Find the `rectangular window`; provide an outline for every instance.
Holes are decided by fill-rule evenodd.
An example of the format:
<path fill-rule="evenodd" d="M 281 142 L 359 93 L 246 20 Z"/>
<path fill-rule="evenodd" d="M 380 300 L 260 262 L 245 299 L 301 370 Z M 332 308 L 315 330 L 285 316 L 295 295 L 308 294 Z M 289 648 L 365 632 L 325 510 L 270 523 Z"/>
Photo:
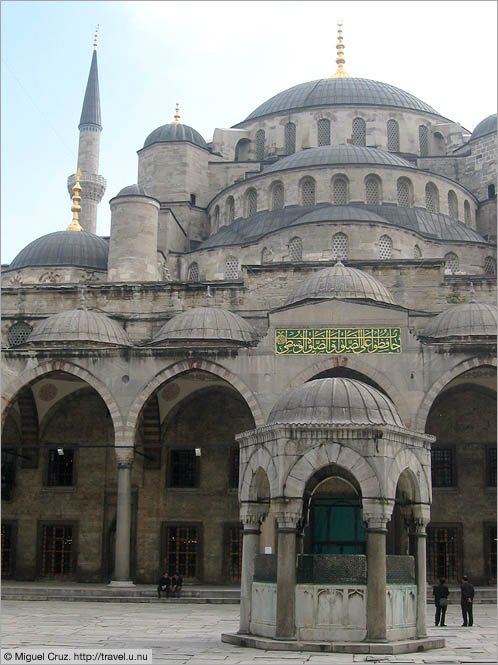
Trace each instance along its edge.
<path fill-rule="evenodd" d="M 16 458 L 14 449 L 3 449 L 1 455 L 1 499 L 9 501 L 13 495 L 15 480 Z"/>
<path fill-rule="evenodd" d="M 235 583 L 240 581 L 241 576 L 242 562 L 243 527 L 239 526 L 232 526 L 228 528 L 227 556 L 228 572 L 228 580 Z"/>
<path fill-rule="evenodd" d="M 13 526 L 10 524 L 2 524 L 1 531 L 1 574 L 2 578 L 7 578 L 11 576 L 13 571 Z"/>
<path fill-rule="evenodd" d="M 73 465 L 74 451 L 70 449 L 62 448 L 52 449 L 49 450 L 48 470 L 48 478 L 47 482 L 48 486 L 73 486 Z"/>
<path fill-rule="evenodd" d="M 497 450 L 496 445 L 487 447 L 486 452 L 486 485 L 489 487 L 497 487 Z"/>
<path fill-rule="evenodd" d="M 496 584 L 497 576 L 497 527 L 495 523 L 491 525 L 485 525 L 485 557 L 487 568 L 488 584 Z"/>
<path fill-rule="evenodd" d="M 73 527 L 68 525 L 43 525 L 42 530 L 41 561 L 41 570 L 40 572 L 42 577 L 64 577 L 73 574 Z"/>
<path fill-rule="evenodd" d="M 170 454 L 170 487 L 177 488 L 192 488 L 197 487 L 197 460 L 194 448 L 187 450 L 172 450 Z"/>
<path fill-rule="evenodd" d="M 451 583 L 458 583 L 459 579 L 460 537 L 459 527 L 454 526 L 427 527 L 427 578 L 429 583 L 435 582 L 442 577 Z"/>
<path fill-rule="evenodd" d="M 198 553 L 199 551 L 198 526 L 166 526 L 166 567 L 170 574 L 177 573 L 184 578 L 198 578 Z"/>
<path fill-rule="evenodd" d="M 229 484 L 229 488 L 238 489 L 239 479 L 239 472 L 240 452 L 238 447 L 231 447 L 230 452 L 230 461 Z"/>
<path fill-rule="evenodd" d="M 432 483 L 433 487 L 456 487 L 456 479 L 454 459 L 454 448 L 433 448 L 431 451 L 431 465 Z"/>

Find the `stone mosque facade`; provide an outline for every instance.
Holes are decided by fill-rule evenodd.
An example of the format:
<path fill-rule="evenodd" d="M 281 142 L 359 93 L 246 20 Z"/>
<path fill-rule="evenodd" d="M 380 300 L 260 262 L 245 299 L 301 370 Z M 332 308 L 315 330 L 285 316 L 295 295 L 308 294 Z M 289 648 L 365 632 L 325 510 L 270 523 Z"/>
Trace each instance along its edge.
<path fill-rule="evenodd" d="M 304 616 L 285 614 L 306 584 L 350 585 L 349 604 L 365 603 L 366 625 L 351 629 L 355 639 L 385 637 L 385 622 L 368 616 L 368 603 L 383 598 L 391 638 L 424 634 L 415 616 L 426 585 L 443 576 L 453 585 L 466 573 L 475 585 L 496 584 L 496 114 L 487 116 L 470 132 L 411 94 L 386 83 L 348 76 L 340 29 L 336 74 L 279 92 L 229 129 L 215 129 L 210 143 L 180 119 L 178 104 L 173 120 L 148 134 L 139 150 L 137 183 L 127 184 L 111 199 L 111 237 L 97 235 L 96 213 L 107 183 L 98 171 L 101 126 L 96 43 L 79 126 L 78 171 L 67 180 L 74 218 L 68 228 L 31 241 L 3 271 L 2 575 L 17 580 L 53 579 L 116 584 L 154 583 L 164 569 L 181 572 L 186 583 L 242 584 L 241 629 L 261 635 L 324 637 Z M 395 628 L 388 604 L 397 593 L 412 614 Z M 364 565 L 377 574 L 366 579 Z"/>

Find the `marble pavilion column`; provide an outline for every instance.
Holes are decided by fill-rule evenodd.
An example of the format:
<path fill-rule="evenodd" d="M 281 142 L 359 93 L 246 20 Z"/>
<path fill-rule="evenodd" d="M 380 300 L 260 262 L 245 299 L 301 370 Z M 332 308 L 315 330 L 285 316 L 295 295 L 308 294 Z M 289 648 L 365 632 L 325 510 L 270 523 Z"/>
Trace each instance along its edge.
<path fill-rule="evenodd" d="M 385 515 L 363 516 L 367 526 L 367 641 L 382 642 L 387 640 L 387 592 L 386 557 L 386 545 L 387 523 L 390 519 Z"/>
<path fill-rule="evenodd" d="M 131 528 L 132 519 L 132 505 L 131 476 L 133 461 L 133 449 L 116 448 L 116 453 L 118 474 L 117 479 L 116 535 L 115 540 L 115 563 L 113 579 L 108 586 L 126 587 L 135 585 L 130 576 Z"/>
<path fill-rule="evenodd" d="M 252 584 L 254 575 L 255 557 L 259 553 L 260 537 L 261 516 L 256 508 L 248 509 L 246 505 L 245 509 L 241 509 L 241 520 L 243 524 L 243 539 L 240 602 L 240 616 L 239 633 L 244 634 L 250 634 L 252 593 Z"/>
<path fill-rule="evenodd" d="M 291 500 L 293 505 L 282 506 L 275 502 L 275 514 L 277 521 L 277 595 L 276 618 L 276 629 L 275 638 L 280 639 L 295 639 L 295 606 L 297 559 L 297 544 L 298 526 L 302 513 L 302 501 Z"/>
<path fill-rule="evenodd" d="M 416 633 L 418 638 L 427 637 L 426 613 L 427 593 L 426 554 L 426 526 L 429 521 L 429 517 L 416 517 L 413 524 L 413 530 L 412 534 L 414 539 L 417 593 L 417 608 Z"/>

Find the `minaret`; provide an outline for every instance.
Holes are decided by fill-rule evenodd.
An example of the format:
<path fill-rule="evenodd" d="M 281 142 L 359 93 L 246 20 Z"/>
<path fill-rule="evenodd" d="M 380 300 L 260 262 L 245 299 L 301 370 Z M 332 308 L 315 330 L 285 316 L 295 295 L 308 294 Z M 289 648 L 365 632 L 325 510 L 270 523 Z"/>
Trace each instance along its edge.
<path fill-rule="evenodd" d="M 106 188 L 105 178 L 98 174 L 100 143 L 100 134 L 102 130 L 100 104 L 97 61 L 97 48 L 98 28 L 94 37 L 94 47 L 90 70 L 79 125 L 80 133 L 77 168 L 81 173 L 80 183 L 81 187 L 81 211 L 79 217 L 79 221 L 84 231 L 96 233 L 96 227 L 97 207 L 103 196 Z M 77 176 L 74 174 L 68 177 L 68 189 L 71 197 Z"/>

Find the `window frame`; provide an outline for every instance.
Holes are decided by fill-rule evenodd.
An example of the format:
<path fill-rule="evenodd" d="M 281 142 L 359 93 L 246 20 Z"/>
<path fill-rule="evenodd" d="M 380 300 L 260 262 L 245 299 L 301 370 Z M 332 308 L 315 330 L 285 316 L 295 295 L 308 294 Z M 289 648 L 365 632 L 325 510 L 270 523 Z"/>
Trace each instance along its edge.
<path fill-rule="evenodd" d="M 203 528 L 204 524 L 200 521 L 188 520 L 184 522 L 176 520 L 177 521 L 165 521 L 161 522 L 160 531 L 160 569 L 157 573 L 162 573 L 167 568 L 172 575 L 174 571 L 170 569 L 167 561 L 168 549 L 168 528 L 181 529 L 179 528 L 191 529 L 195 528 L 197 530 L 196 535 L 197 539 L 195 577 L 182 575 L 185 584 L 186 580 L 197 582 L 203 579 L 203 547 L 204 539 Z"/>
<path fill-rule="evenodd" d="M 429 584 L 436 583 L 440 576 L 438 571 L 434 577 L 432 575 L 433 572 L 429 565 L 429 544 L 431 540 L 430 534 L 437 529 L 454 529 L 456 534 L 457 543 L 456 544 L 456 555 L 457 559 L 456 570 L 456 574 L 455 578 L 449 578 L 449 575 L 444 575 L 445 579 L 451 584 L 459 582 L 461 578 L 463 563 L 463 527 L 462 523 L 450 522 L 430 522 L 427 527 L 427 541 L 426 558 L 427 580 Z"/>
<path fill-rule="evenodd" d="M 438 492 L 443 491 L 441 492 L 452 490 L 454 491 L 458 489 L 458 478 L 457 455 L 456 445 L 441 444 L 441 445 L 434 444 L 431 448 L 431 484 L 434 491 Z M 449 451 L 451 455 L 450 463 L 451 469 L 451 484 L 439 485 L 434 484 L 433 467 L 434 469 L 433 460 L 433 453 L 437 451 Z"/>
<path fill-rule="evenodd" d="M 47 449 L 46 458 L 46 467 L 44 488 L 52 490 L 76 488 L 76 467 L 77 455 L 78 453 L 76 448 L 69 447 L 62 443 L 55 447 L 51 447 Z M 61 483 L 51 483 L 51 454 L 54 453 L 54 458 L 65 457 L 67 452 L 71 453 L 71 484 Z M 63 455 L 58 455 L 58 449 L 60 448 L 64 450 Z"/>
<path fill-rule="evenodd" d="M 74 579 L 77 577 L 78 543 L 79 522 L 77 520 L 65 519 L 46 519 L 38 521 L 37 532 L 37 559 L 36 563 L 37 577 L 44 579 Z M 49 576 L 51 575 L 42 575 L 43 555 L 43 531 L 45 527 L 61 527 L 71 527 L 72 531 L 71 562 L 71 573 L 67 575 Z"/>
<path fill-rule="evenodd" d="M 166 486 L 168 490 L 198 490 L 200 487 L 200 474 L 201 470 L 200 465 L 200 461 L 201 457 L 195 454 L 195 448 L 186 448 L 174 447 L 168 449 L 167 461 Z M 186 452 L 192 453 L 193 457 L 193 467 L 191 472 L 193 480 L 193 484 L 174 484 L 174 462 L 173 458 L 175 453 L 184 453 Z"/>

